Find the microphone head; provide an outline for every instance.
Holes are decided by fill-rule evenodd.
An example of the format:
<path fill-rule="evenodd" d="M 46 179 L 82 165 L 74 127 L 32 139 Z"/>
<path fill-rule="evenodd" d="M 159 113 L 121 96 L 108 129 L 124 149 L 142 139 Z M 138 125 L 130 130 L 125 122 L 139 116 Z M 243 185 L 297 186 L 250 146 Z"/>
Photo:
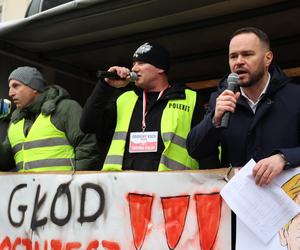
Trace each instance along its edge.
<path fill-rule="evenodd" d="M 229 83 L 238 84 L 239 80 L 239 75 L 236 73 L 233 73 L 229 74 L 229 75 L 227 79 L 228 84 Z"/>
<path fill-rule="evenodd" d="M 227 79 L 228 86 L 227 89 L 234 91 L 235 91 L 238 85 L 239 79 L 239 75 L 235 73 L 231 73 L 231 75 L 230 73 Z"/>
<path fill-rule="evenodd" d="M 136 81 L 138 77 L 136 73 L 134 72 L 130 72 L 130 80 L 131 82 L 135 82 Z"/>

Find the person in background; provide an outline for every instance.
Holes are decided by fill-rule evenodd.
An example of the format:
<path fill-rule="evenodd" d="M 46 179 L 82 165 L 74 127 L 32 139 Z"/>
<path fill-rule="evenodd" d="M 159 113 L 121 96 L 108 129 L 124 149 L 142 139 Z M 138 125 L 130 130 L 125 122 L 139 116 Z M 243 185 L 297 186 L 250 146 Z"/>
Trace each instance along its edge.
<path fill-rule="evenodd" d="M 3 141 L 5 138 L 7 134 L 7 130 L 9 122 L 7 119 L 8 118 L 2 118 L 0 121 L 0 141 Z"/>
<path fill-rule="evenodd" d="M 182 84 L 172 84 L 168 81 L 169 61 L 169 52 L 159 44 L 147 42 L 139 47 L 133 55 L 133 65 L 131 70 L 136 74 L 135 85 L 132 90 L 126 91 L 117 98 L 115 102 L 110 101 L 115 89 L 128 86 L 130 79 L 130 69 L 118 66 L 109 67 L 108 71 L 116 73 L 121 79 L 110 79 L 106 78 L 98 83 L 85 105 L 80 124 L 82 131 L 89 133 L 95 133 L 100 140 L 106 139 L 111 143 L 102 170 L 129 170 L 152 171 L 198 169 L 198 162 L 189 156 L 186 149 L 186 137 L 191 128 L 203 119 L 204 111 L 201 100 L 195 91 L 187 89 Z"/>
<path fill-rule="evenodd" d="M 0 141 L 2 142 L 5 138 L 7 134 L 7 130 L 9 123 L 10 116 L 11 110 L 11 101 L 7 99 L 4 99 L 0 98 Z"/>
<path fill-rule="evenodd" d="M 99 164 L 97 145 L 96 139 L 94 135 L 84 134 L 79 127 L 79 121 L 82 109 L 76 101 L 70 99 L 68 92 L 60 86 L 54 85 L 46 88 L 46 83 L 43 76 L 36 68 L 26 66 L 18 68 L 11 72 L 8 79 L 9 87 L 9 95 L 16 106 L 16 110 L 12 113 L 8 130 L 7 137 L 0 145 L 0 170 L 10 170 L 12 166 L 16 167 L 17 171 L 24 172 L 30 171 L 34 172 L 47 171 L 88 170 L 97 169 Z"/>
<path fill-rule="evenodd" d="M 273 58 L 269 39 L 266 33 L 256 27 L 245 27 L 234 32 L 229 42 L 229 64 L 231 72 L 236 73 L 239 78 L 237 93 L 226 89 L 226 78 L 221 84 L 221 90 L 217 93 L 212 93 L 209 104 L 209 110 L 203 120 L 190 131 L 187 140 L 187 148 L 190 155 L 199 160 L 210 157 L 215 165 L 225 167 L 230 165 L 240 167 L 244 165 L 252 158 L 257 162 L 252 172 L 257 185 L 267 185 L 279 174 L 285 169 L 300 166 L 300 104 L 299 100 L 300 92 L 300 86 L 290 81 L 276 65 L 272 64 Z M 231 112 L 228 128 L 223 128 L 219 125 L 225 112 Z M 221 145 L 221 163 L 218 162 L 219 152 L 217 148 Z"/>

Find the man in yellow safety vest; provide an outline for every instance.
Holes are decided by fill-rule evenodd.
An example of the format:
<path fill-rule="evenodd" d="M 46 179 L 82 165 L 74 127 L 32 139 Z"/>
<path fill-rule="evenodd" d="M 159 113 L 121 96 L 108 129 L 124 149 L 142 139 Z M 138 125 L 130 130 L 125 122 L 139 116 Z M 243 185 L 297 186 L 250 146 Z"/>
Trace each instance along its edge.
<path fill-rule="evenodd" d="M 92 94 L 85 105 L 81 121 L 81 129 L 86 132 L 97 134 L 97 139 L 111 141 L 109 149 L 102 170 L 131 170 L 152 171 L 198 169 L 198 162 L 188 155 L 185 143 L 187 135 L 191 128 L 201 120 L 204 114 L 204 109 L 200 99 L 196 92 L 191 90 L 180 84 L 172 84 L 168 82 L 169 55 L 166 49 L 159 44 L 147 42 L 139 47 L 133 55 L 133 66 L 131 70 L 125 67 L 114 66 L 107 69 L 115 79 L 104 76 L 96 86 Z M 126 91 L 119 96 L 116 101 L 110 101 L 115 89 L 127 86 L 131 81 L 135 83 L 131 90 Z"/>
<path fill-rule="evenodd" d="M 17 108 L 12 114 L 7 136 L 4 142 L 0 144 L 0 170 L 9 170 L 14 166 L 19 171 L 24 172 L 82 170 L 97 169 L 99 154 L 98 153 L 95 136 L 84 134 L 79 127 L 79 120 L 82 109 L 76 101 L 69 99 L 69 95 L 67 91 L 61 87 L 56 85 L 47 87 L 43 76 L 36 68 L 25 66 L 16 69 L 11 73 L 8 79 L 9 85 L 9 94 Z"/>

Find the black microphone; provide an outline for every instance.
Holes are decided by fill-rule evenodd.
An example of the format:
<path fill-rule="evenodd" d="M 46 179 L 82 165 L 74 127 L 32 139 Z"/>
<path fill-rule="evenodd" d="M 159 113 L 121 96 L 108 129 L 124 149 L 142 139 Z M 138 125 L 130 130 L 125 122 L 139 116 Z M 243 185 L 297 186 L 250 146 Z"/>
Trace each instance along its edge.
<path fill-rule="evenodd" d="M 227 89 L 232 91 L 235 92 L 237 91 L 239 79 L 239 75 L 235 73 L 232 73 L 228 76 L 227 81 L 228 85 Z M 221 120 L 221 124 L 220 125 L 221 128 L 227 128 L 228 126 L 231 112 L 227 111 L 226 111 L 223 116 Z"/>
<path fill-rule="evenodd" d="M 124 79 L 126 78 L 121 78 L 116 72 L 104 71 L 99 70 L 98 72 L 97 70 L 97 77 L 101 79 L 107 78 L 119 80 Z M 130 72 L 130 82 L 135 82 L 137 79 L 137 74 L 134 72 Z"/>

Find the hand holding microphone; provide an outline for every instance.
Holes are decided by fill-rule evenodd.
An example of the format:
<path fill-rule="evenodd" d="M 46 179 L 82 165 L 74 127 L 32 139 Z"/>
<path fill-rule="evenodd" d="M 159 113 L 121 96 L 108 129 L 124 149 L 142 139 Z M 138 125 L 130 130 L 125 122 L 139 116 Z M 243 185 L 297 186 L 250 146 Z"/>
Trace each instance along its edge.
<path fill-rule="evenodd" d="M 227 89 L 220 94 L 216 101 L 216 106 L 214 118 L 213 120 L 215 125 L 218 127 L 227 128 L 228 126 L 231 113 L 235 111 L 236 103 L 240 93 L 235 93 L 237 89 L 238 85 L 239 77 L 236 73 L 231 73 L 228 77 L 227 79 L 228 85 Z"/>
<path fill-rule="evenodd" d="M 116 66 L 114 66 L 108 69 L 108 71 L 98 71 L 97 73 L 97 77 L 103 79 L 110 85 L 113 87 L 118 88 L 125 87 L 130 82 L 135 82 L 137 78 L 137 74 L 134 72 L 130 72 L 130 70 L 128 68 Z"/>

